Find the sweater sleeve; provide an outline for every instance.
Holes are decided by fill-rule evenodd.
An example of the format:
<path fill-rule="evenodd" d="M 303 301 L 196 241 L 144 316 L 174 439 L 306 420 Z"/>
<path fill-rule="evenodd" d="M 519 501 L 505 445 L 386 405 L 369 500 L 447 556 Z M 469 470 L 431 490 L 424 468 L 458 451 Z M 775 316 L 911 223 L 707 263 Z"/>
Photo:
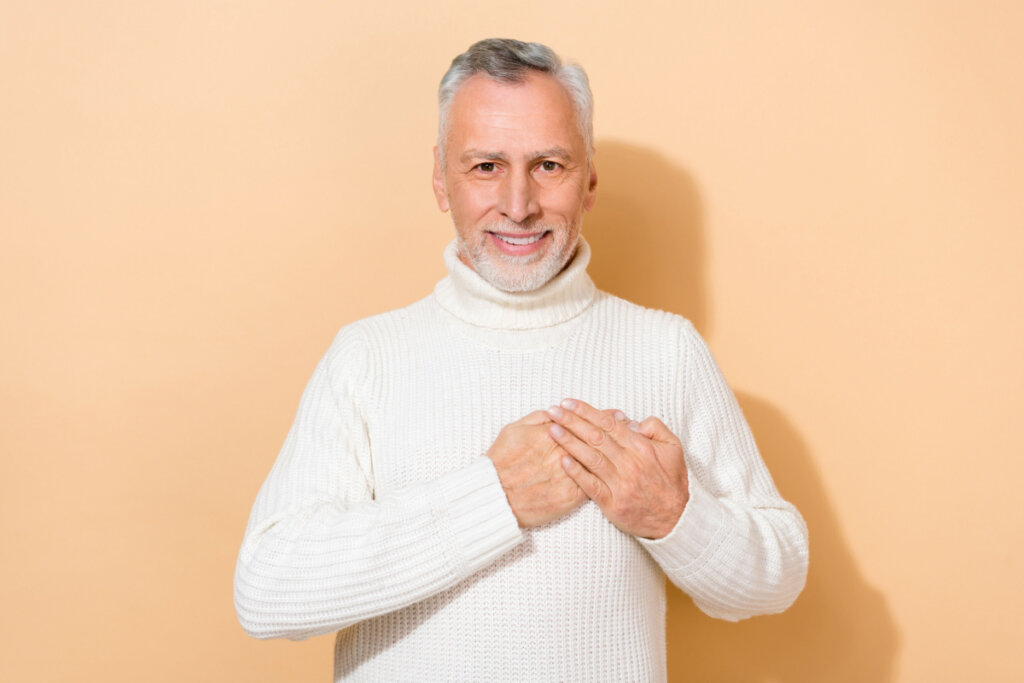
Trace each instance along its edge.
<path fill-rule="evenodd" d="M 303 394 L 295 420 L 275 464 L 256 498 L 236 566 L 234 592 L 237 615 L 246 633 L 259 638 L 284 637 L 296 639 L 332 632 L 357 622 L 407 606 L 442 591 L 490 563 L 521 541 L 522 535 L 490 460 L 481 456 L 465 467 L 378 499 L 374 495 L 372 454 L 360 396 L 373 375 L 367 342 L 354 329 L 343 329 L 316 369 Z"/>
<path fill-rule="evenodd" d="M 692 597 L 696 605 L 709 616 L 734 621 L 757 615 L 782 612 L 792 604 L 805 585 L 808 560 L 807 526 L 795 507 L 780 497 L 761 457 L 738 404 L 702 339 L 688 322 L 682 332 L 681 345 L 684 355 L 681 369 L 682 403 L 677 414 L 689 478 L 689 500 L 675 528 L 666 537 L 654 540 L 638 539 L 656 560 L 673 583 Z"/>

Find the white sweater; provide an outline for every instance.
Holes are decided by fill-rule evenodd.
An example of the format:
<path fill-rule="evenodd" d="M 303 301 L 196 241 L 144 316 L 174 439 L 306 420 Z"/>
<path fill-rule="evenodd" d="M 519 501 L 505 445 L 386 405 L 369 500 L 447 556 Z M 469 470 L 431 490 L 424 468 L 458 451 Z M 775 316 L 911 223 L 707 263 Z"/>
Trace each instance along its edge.
<path fill-rule="evenodd" d="M 342 329 L 313 374 L 281 452 L 254 505 L 237 565 L 234 600 L 243 628 L 256 637 L 302 638 L 338 630 L 334 678 L 361 681 L 638 681 L 665 680 L 664 573 L 709 615 L 730 620 L 785 610 L 802 590 L 807 568 L 807 530 L 799 513 L 778 495 L 731 391 L 692 325 L 682 317 L 637 306 L 597 290 L 585 271 L 591 252 L 583 241 L 569 267 L 539 291 L 515 295 L 496 290 L 458 260 L 453 243 L 444 252 L 449 273 L 428 297 L 406 308 L 361 320 Z M 674 531 L 653 542 L 618 532 L 591 501 L 546 527 L 520 530 L 486 452 L 503 425 L 569 397 L 583 399 L 599 408 L 619 408 L 634 420 L 656 415 L 682 440 L 688 467 L 691 497 Z"/>

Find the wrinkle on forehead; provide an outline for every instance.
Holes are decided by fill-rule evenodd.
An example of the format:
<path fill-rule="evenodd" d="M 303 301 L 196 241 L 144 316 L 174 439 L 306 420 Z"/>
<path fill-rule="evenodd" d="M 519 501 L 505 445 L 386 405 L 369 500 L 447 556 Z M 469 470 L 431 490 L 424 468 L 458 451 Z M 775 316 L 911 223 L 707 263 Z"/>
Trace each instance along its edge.
<path fill-rule="evenodd" d="M 511 161 L 510 157 L 504 152 L 473 148 L 464 151 L 460 156 L 460 160 L 465 161 L 480 159 L 484 159 L 503 162 L 507 162 Z M 537 160 L 547 158 L 554 158 L 569 161 L 573 160 L 573 155 L 571 151 L 563 147 L 554 147 L 546 149 L 534 151 L 525 155 L 529 159 Z"/>
<path fill-rule="evenodd" d="M 577 116 L 571 98 L 560 82 L 552 76 L 539 73 L 529 75 L 520 83 L 508 83 L 496 81 L 485 75 L 479 73 L 467 80 L 455 95 L 450 114 L 447 144 L 452 152 L 457 152 L 459 147 L 485 150 L 522 157 L 538 151 L 559 148 L 567 150 L 583 149 L 585 143 L 577 125 Z"/>

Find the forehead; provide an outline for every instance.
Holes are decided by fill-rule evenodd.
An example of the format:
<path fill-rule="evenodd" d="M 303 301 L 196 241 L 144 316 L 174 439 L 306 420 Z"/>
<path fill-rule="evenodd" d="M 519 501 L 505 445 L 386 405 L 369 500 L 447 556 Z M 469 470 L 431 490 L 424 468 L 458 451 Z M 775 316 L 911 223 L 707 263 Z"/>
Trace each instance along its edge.
<path fill-rule="evenodd" d="M 518 84 L 495 81 L 485 74 L 476 74 L 468 79 L 455 94 L 449 115 L 448 143 L 451 150 L 469 148 L 491 149 L 500 146 L 502 151 L 514 151 L 519 147 L 535 147 L 539 149 L 554 146 L 569 148 L 583 145 L 572 100 L 560 81 L 548 74 L 534 71 Z"/>

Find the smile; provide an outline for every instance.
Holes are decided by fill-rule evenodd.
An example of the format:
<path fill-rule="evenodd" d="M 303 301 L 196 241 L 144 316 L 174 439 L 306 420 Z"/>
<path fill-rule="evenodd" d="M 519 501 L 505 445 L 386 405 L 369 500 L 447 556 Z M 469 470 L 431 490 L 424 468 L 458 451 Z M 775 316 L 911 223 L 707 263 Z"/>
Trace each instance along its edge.
<path fill-rule="evenodd" d="M 542 232 L 533 235 L 521 236 L 511 236 L 494 233 L 490 233 L 507 244 L 517 246 L 524 246 L 536 243 L 547 233 Z"/>

